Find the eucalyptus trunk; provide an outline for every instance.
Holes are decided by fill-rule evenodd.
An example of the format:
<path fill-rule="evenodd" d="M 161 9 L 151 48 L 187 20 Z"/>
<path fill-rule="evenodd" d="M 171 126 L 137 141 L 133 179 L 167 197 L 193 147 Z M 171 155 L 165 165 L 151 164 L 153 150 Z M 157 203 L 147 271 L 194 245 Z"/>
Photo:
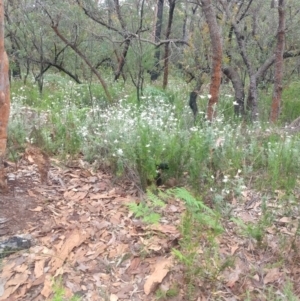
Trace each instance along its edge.
<path fill-rule="evenodd" d="M 166 42 L 165 45 L 164 64 L 164 70 L 163 85 L 163 89 L 165 89 L 166 88 L 168 83 L 169 67 L 169 55 L 170 51 L 169 46 L 169 42 Z M 174 12 L 175 8 L 176 0 L 169 0 L 169 12 L 168 23 L 166 33 L 166 40 L 169 40 L 171 32 L 172 25 Z"/>
<path fill-rule="evenodd" d="M 5 50 L 4 43 L 4 5 L 3 0 L 0 0 L 0 190 L 4 191 L 7 190 L 7 184 L 5 171 L 4 164 L 4 159 L 6 150 L 7 138 L 7 129 L 9 117 L 10 107 L 10 98 L 9 75 L 9 67 L 8 58 Z"/>
<path fill-rule="evenodd" d="M 155 28 L 155 41 L 157 44 L 160 40 L 161 36 L 163 17 L 163 14 L 164 0 L 158 0 L 157 5 L 156 25 Z M 153 70 L 150 71 L 151 77 L 151 81 L 155 81 L 159 76 L 161 72 L 160 63 L 160 47 L 158 47 L 155 49 L 154 60 L 154 65 Z"/>
<path fill-rule="evenodd" d="M 210 98 L 208 103 L 207 112 L 207 117 L 209 121 L 212 121 L 215 116 L 216 108 L 217 102 L 218 104 L 220 85 L 221 85 L 222 69 L 222 47 L 221 36 L 216 17 L 214 10 L 212 6 L 211 0 L 201 0 L 203 10 L 207 24 L 208 24 L 211 42 L 212 50 L 212 70 L 210 88 Z"/>
<path fill-rule="evenodd" d="M 285 10 L 284 12 L 285 0 L 279 0 L 278 7 L 278 11 L 279 21 L 277 35 L 277 44 L 275 54 L 275 62 L 274 87 L 272 101 L 270 119 L 271 122 L 276 122 L 279 116 L 281 103 L 282 89 L 283 67 L 283 57 L 285 45 Z"/>

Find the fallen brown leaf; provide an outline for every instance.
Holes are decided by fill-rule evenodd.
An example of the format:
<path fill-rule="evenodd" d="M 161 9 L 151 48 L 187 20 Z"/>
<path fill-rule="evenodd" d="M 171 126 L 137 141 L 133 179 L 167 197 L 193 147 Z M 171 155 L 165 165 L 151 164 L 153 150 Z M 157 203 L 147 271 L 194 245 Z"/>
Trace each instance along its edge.
<path fill-rule="evenodd" d="M 29 209 L 29 211 L 35 212 L 39 212 L 43 210 L 43 207 L 39 206 L 37 206 L 37 207 L 33 209 Z"/>
<path fill-rule="evenodd" d="M 52 268 L 50 269 L 50 273 L 54 273 L 60 266 L 62 266 L 65 260 L 73 249 L 74 248 L 82 244 L 89 236 L 89 234 L 75 229 L 69 236 L 66 240 L 64 244 L 61 248 L 52 259 L 49 264 Z"/>
<path fill-rule="evenodd" d="M 172 258 L 170 257 L 168 258 L 157 258 L 157 261 L 154 267 L 154 271 L 146 281 L 144 285 L 144 291 L 146 295 L 148 295 L 152 292 L 154 291 L 158 284 L 162 282 L 165 277 L 168 273 L 169 272 L 169 268 L 172 264 Z"/>
<path fill-rule="evenodd" d="M 264 284 L 266 284 L 274 282 L 280 278 L 281 274 L 278 268 L 272 268 L 274 269 L 270 269 L 267 273 L 264 278 Z"/>

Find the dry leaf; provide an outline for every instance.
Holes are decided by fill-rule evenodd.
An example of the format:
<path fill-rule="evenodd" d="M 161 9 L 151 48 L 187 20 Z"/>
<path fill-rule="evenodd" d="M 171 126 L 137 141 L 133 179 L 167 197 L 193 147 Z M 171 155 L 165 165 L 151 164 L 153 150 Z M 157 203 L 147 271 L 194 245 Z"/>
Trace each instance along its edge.
<path fill-rule="evenodd" d="M 39 212 L 43 210 L 43 207 L 39 206 L 37 206 L 37 207 L 33 209 L 29 209 L 30 211 L 35 212 Z"/>
<path fill-rule="evenodd" d="M 33 197 L 37 197 L 37 196 L 32 190 L 28 189 L 27 191 L 29 196 Z"/>
<path fill-rule="evenodd" d="M 34 273 L 36 278 L 38 278 L 44 274 L 44 267 L 46 259 L 42 260 L 37 260 L 35 263 Z"/>
<path fill-rule="evenodd" d="M 89 236 L 87 233 L 83 233 L 80 231 L 76 229 L 70 235 L 66 240 L 64 244 L 54 257 L 52 259 L 49 264 L 49 266 L 52 266 L 50 272 L 53 273 L 61 266 L 62 266 L 65 260 L 73 249 L 74 248 L 82 244 Z"/>
<path fill-rule="evenodd" d="M 110 301 L 117 301 L 118 300 L 118 296 L 113 294 L 111 294 L 110 297 Z"/>
<path fill-rule="evenodd" d="M 228 276 L 228 277 L 227 281 L 226 286 L 230 287 L 230 288 L 234 286 L 234 285 L 239 279 L 239 275 L 240 277 L 241 272 L 240 268 L 237 266 Z"/>
<path fill-rule="evenodd" d="M 279 221 L 279 222 L 284 223 L 291 223 L 292 221 L 292 219 L 288 217 L 282 217 Z"/>
<path fill-rule="evenodd" d="M 232 256 L 239 247 L 238 245 L 234 245 L 236 246 L 231 246 L 231 254 Z"/>
<path fill-rule="evenodd" d="M 175 226 L 171 225 L 164 225 L 159 224 L 155 225 L 152 225 L 148 227 L 153 230 L 159 231 L 166 234 L 173 234 L 178 235 L 180 234 L 178 230 Z"/>
<path fill-rule="evenodd" d="M 282 273 L 280 273 L 278 268 L 274 268 L 269 270 L 264 278 L 264 284 L 266 284 L 274 282 L 280 278 L 281 274 Z"/>
<path fill-rule="evenodd" d="M 146 295 L 148 295 L 155 290 L 156 286 L 163 281 L 163 280 L 168 273 L 169 272 L 169 268 L 172 264 L 172 258 L 170 257 L 168 258 L 158 258 L 156 263 L 155 266 L 154 271 L 146 281 L 144 285 L 144 291 Z"/>
<path fill-rule="evenodd" d="M 44 285 L 44 286 L 41 292 L 42 295 L 47 298 L 51 295 L 52 291 L 52 283 L 51 279 L 52 279 L 51 275 L 47 274 L 45 278 Z"/>

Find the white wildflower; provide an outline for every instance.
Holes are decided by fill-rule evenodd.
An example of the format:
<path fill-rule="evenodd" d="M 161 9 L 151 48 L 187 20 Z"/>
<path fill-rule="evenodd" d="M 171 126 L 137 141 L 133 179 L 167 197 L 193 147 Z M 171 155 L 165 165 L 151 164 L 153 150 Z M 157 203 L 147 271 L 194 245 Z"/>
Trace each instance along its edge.
<path fill-rule="evenodd" d="M 118 149 L 117 152 L 118 155 L 121 156 L 123 155 L 123 150 L 122 149 Z"/>

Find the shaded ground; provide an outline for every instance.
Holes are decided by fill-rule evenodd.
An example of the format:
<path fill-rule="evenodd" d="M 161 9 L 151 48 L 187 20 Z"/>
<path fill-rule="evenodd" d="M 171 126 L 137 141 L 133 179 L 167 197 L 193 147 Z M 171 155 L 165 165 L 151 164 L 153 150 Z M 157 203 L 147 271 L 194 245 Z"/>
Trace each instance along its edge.
<path fill-rule="evenodd" d="M 0 240 L 14 234 L 31 234 L 36 243 L 29 250 L 10 255 L 0 263 L 0 300 L 12 301 L 16 300 L 35 301 L 51 299 L 53 287 L 53 278 L 61 277 L 67 296 L 78 295 L 84 300 L 123 300 L 127 301 L 154 300 L 157 287 L 166 292 L 175 285 L 178 291 L 174 297 L 168 297 L 167 300 L 246 300 L 245 290 L 251 293 L 251 300 L 272 300 L 268 291 L 270 287 L 280 295 L 287 277 L 292 281 L 294 294 L 300 295 L 300 260 L 298 252 L 299 240 L 295 235 L 299 218 L 296 210 L 294 215 L 287 217 L 279 210 L 273 226 L 266 228 L 262 245 L 257 245 L 254 240 L 238 231 L 236 225 L 229 220 L 224 221 L 225 232 L 218 241 L 220 258 L 233 257 L 234 265 L 219 273 L 216 279 L 194 278 L 195 291 L 192 299 L 188 296 L 183 264 L 176 263 L 171 253 L 172 247 L 177 247 L 180 234 L 178 230 L 182 214 L 185 209 L 184 204 L 179 200 L 171 198 L 161 213 L 162 217 L 158 225 L 147 226 L 133 216 L 128 210 L 127 203 L 132 202 L 139 202 L 138 192 L 134 183 L 124 181 L 118 184 L 114 182 L 112 176 L 102 171 L 95 171 L 79 163 L 71 168 L 63 167 L 60 162 L 52 161 L 47 184 L 41 184 L 37 166 L 22 160 L 17 169 L 12 164 L 8 170 L 10 193 L 6 195 L 0 195 L 0 221 L 8 220 L 0 225 Z M 241 203 L 232 198 L 232 213 L 246 223 L 259 221 L 262 212 L 262 200 L 259 194 L 244 190 Z M 204 232 L 199 238 L 199 265 L 209 270 L 216 265 L 214 254 L 207 258 L 203 257 L 207 243 Z M 276 199 L 267 203 L 270 211 L 278 204 Z"/>
<path fill-rule="evenodd" d="M 20 233 L 24 233 L 24 229 L 27 229 L 30 224 L 35 224 L 43 218 L 43 212 L 34 212 L 33 209 L 37 207 L 40 201 L 38 198 L 31 197 L 32 191 L 30 190 L 40 183 L 34 180 L 35 177 L 34 172 L 30 174 L 33 171 L 28 170 L 28 166 L 23 169 L 18 169 L 16 173 L 15 170 L 16 166 L 11 163 L 8 169 L 9 175 L 8 179 L 9 193 L 5 194 L 0 194 L 0 218 L 6 221 L 0 226 L 0 236 L 6 236 Z"/>

